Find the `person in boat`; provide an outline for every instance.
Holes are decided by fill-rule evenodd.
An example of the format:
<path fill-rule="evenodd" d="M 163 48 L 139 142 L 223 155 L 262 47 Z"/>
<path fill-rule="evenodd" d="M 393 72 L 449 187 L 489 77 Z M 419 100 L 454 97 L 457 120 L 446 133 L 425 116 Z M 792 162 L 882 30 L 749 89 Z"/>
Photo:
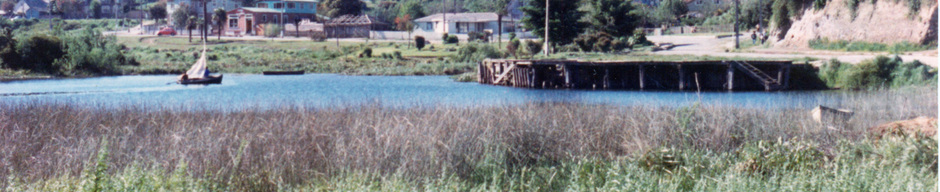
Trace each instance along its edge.
<path fill-rule="evenodd" d="M 182 80 L 188 80 L 188 74 L 186 74 L 184 73 L 181 77 Z"/>
<path fill-rule="evenodd" d="M 210 74 L 210 70 L 208 69 L 206 69 L 204 75 L 204 77 L 211 77 L 209 76 Z"/>

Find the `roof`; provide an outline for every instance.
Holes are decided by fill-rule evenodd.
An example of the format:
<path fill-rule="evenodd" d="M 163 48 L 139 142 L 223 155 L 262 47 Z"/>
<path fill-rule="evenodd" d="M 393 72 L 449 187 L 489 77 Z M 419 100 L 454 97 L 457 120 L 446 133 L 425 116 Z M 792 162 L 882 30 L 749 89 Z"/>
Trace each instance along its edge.
<path fill-rule="evenodd" d="M 281 13 L 281 11 L 276 9 L 266 8 L 247 7 L 244 7 L 240 8 L 245 10 L 257 13 Z"/>
<path fill-rule="evenodd" d="M 325 23 L 329 25 L 352 25 L 371 24 L 375 24 L 384 25 L 384 23 L 375 19 L 375 17 L 367 15 L 344 15 L 331 19 Z"/>
<path fill-rule="evenodd" d="M 446 19 L 447 17 L 448 22 L 479 22 L 498 21 L 498 15 L 493 12 L 483 12 L 481 13 L 451 13 L 447 14 Z M 416 19 L 415 18 L 415 22 L 430 22 L 439 21 L 443 20 L 444 15 L 440 13 L 428 16 Z M 508 20 L 507 18 L 503 20 Z"/>
<path fill-rule="evenodd" d="M 22 2 L 26 5 L 24 6 L 20 6 L 23 4 L 17 3 L 16 6 L 13 12 L 16 13 L 24 13 L 28 10 L 31 9 L 35 9 L 39 11 L 46 11 L 46 10 L 48 3 L 42 0 L 23 0 L 19 1 Z"/>

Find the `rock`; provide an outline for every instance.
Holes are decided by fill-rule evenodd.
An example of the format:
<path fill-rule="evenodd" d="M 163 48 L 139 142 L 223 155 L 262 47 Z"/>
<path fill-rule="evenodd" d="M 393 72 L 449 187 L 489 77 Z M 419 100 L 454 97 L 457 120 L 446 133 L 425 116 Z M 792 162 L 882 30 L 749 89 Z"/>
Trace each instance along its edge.
<path fill-rule="evenodd" d="M 905 136 L 914 137 L 918 136 L 935 137 L 937 130 L 937 118 L 921 116 L 914 119 L 897 121 L 876 126 L 869 129 L 869 134 L 876 139 L 880 139 L 884 137 L 897 136 Z"/>

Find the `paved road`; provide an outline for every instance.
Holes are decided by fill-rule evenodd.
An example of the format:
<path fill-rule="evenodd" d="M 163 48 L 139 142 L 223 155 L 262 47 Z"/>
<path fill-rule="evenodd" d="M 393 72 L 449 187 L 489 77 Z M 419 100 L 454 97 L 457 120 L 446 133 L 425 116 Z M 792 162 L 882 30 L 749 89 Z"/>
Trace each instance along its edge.
<path fill-rule="evenodd" d="M 749 57 L 789 59 L 811 57 L 823 60 L 828 60 L 834 58 L 844 62 L 853 63 L 857 63 L 867 59 L 871 59 L 879 55 L 888 55 L 888 53 L 848 52 L 840 52 L 798 49 L 768 48 L 753 48 L 738 52 L 725 52 L 733 47 L 733 37 L 721 38 L 720 39 L 713 36 L 649 36 L 648 39 L 654 42 L 670 42 L 678 46 L 670 50 L 656 52 L 656 54 L 677 55 L 702 55 L 726 57 Z M 925 64 L 936 68 L 938 65 L 938 60 L 937 51 L 922 51 L 899 56 L 906 61 L 918 60 Z M 751 40 L 742 36 L 740 42 L 750 44 Z"/>

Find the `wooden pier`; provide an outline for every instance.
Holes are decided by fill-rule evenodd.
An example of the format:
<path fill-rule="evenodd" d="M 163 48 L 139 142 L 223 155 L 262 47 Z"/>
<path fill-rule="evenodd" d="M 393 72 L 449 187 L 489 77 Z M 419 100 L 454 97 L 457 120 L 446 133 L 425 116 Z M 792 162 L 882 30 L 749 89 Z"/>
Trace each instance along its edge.
<path fill-rule="evenodd" d="M 791 61 L 686 61 L 675 62 L 655 61 L 589 61 L 567 60 L 494 60 L 488 59 L 479 63 L 478 74 L 478 81 L 483 84 L 487 84 L 531 88 L 554 89 L 594 89 L 611 90 L 615 89 L 638 90 L 688 90 L 692 91 L 717 90 L 755 90 L 774 91 L 787 89 L 790 75 Z"/>

